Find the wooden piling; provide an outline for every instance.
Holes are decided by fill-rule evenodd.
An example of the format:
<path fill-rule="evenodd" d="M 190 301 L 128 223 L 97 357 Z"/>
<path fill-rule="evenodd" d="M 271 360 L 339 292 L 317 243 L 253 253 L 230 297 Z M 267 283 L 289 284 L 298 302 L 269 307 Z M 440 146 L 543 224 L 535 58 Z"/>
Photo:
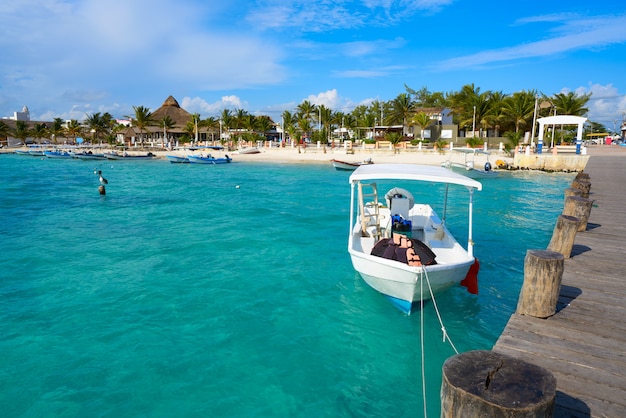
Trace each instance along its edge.
<path fill-rule="evenodd" d="M 584 180 L 576 179 L 572 181 L 571 187 L 580 189 L 581 191 L 581 196 L 588 199 L 589 195 L 591 186 L 591 182 Z"/>
<path fill-rule="evenodd" d="M 590 176 L 589 174 L 582 171 L 578 173 L 577 174 L 575 178 L 577 179 L 584 180 L 590 181 Z"/>
<path fill-rule="evenodd" d="M 586 230 L 588 221 L 593 203 L 595 201 L 579 196 L 570 196 L 565 199 L 565 204 L 563 212 L 564 215 L 572 216 L 578 218 L 580 222 L 578 229 L 579 232 L 582 232 Z"/>
<path fill-rule="evenodd" d="M 443 375 L 441 391 L 441 417 L 449 418 L 482 417 L 501 417 L 513 418 L 552 417 L 556 393 L 556 380 L 552 373 L 544 368 L 510 356 L 490 351 L 477 350 L 461 353 L 450 358 L 443 364 Z"/>
<path fill-rule="evenodd" d="M 547 248 L 548 251 L 554 251 L 562 254 L 566 260 L 570 258 L 576 235 L 580 221 L 578 218 L 566 215 L 560 215 L 557 220 L 550 243 Z"/>
<path fill-rule="evenodd" d="M 104 185 L 100 185 L 98 188 L 99 194 L 102 195 L 106 195 L 106 190 Z"/>
<path fill-rule="evenodd" d="M 570 188 L 566 188 L 564 193 L 565 199 L 570 196 L 581 196 L 583 191 L 577 188 L 571 187 Z"/>
<path fill-rule="evenodd" d="M 558 252 L 545 250 L 528 250 L 524 262 L 524 279 L 517 306 L 516 313 L 520 315 L 526 315 L 538 318 L 546 318 L 552 316 L 556 311 L 556 305 L 560 290 L 564 266 L 564 255 Z"/>

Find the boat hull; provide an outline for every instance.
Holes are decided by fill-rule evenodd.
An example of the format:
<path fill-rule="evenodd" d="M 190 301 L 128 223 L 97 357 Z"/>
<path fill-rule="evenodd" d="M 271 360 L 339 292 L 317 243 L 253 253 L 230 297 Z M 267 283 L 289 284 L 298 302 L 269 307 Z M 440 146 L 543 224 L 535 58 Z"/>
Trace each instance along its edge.
<path fill-rule="evenodd" d="M 56 159 L 72 159 L 73 157 L 69 152 L 59 151 L 45 151 L 44 154 L 47 158 Z"/>
<path fill-rule="evenodd" d="M 373 164 L 370 160 L 360 163 L 355 163 L 342 161 L 340 160 L 332 159 L 331 162 L 334 168 L 339 171 L 353 171 L 357 169 L 358 167 L 362 165 Z"/>
<path fill-rule="evenodd" d="M 491 170 L 487 171 L 473 168 L 469 168 L 461 164 L 452 163 L 444 165 L 444 166 L 452 171 L 470 178 L 476 179 L 491 178 L 495 178 L 499 177 L 499 173 L 495 171 Z"/>
<path fill-rule="evenodd" d="M 232 159 L 228 157 L 222 158 L 206 157 L 192 156 L 191 155 L 187 157 L 190 163 L 195 164 L 214 164 L 212 165 L 221 164 L 225 164 L 229 163 L 233 160 Z"/>
<path fill-rule="evenodd" d="M 462 281 L 466 277 L 470 267 L 474 262 L 474 258 L 468 258 L 464 261 L 448 265 L 439 264 L 430 266 L 412 267 L 397 261 L 383 259 L 379 257 L 356 252 L 350 251 L 351 260 L 354 268 L 369 286 L 381 293 L 397 300 L 396 304 L 401 305 L 407 314 L 414 303 L 424 300 L 432 299 L 431 290 L 433 295 L 439 294 Z"/>
<path fill-rule="evenodd" d="M 256 154 L 261 153 L 261 152 L 258 147 L 250 147 L 248 148 L 242 148 L 238 149 L 237 153 L 240 154 Z"/>
<path fill-rule="evenodd" d="M 184 163 L 188 163 L 190 162 L 188 158 L 187 157 L 171 155 L 166 155 L 166 157 L 170 163 L 179 163 L 177 164 Z"/>

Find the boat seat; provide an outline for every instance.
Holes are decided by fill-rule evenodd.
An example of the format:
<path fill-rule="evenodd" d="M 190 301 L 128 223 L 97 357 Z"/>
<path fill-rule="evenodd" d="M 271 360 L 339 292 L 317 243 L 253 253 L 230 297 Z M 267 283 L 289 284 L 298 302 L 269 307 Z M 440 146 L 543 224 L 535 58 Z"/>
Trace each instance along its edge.
<path fill-rule="evenodd" d="M 390 211 L 391 215 L 399 215 L 408 220 L 409 218 L 410 202 L 408 198 L 404 197 L 392 197 L 390 200 Z"/>

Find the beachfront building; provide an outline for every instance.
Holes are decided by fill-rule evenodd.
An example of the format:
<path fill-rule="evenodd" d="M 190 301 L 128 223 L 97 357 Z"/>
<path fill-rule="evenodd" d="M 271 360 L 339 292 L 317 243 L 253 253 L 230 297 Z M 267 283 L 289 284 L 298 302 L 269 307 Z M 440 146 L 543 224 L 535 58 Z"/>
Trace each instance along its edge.
<path fill-rule="evenodd" d="M 30 121 L 30 112 L 27 106 L 24 106 L 21 112 L 14 112 L 13 116 L 7 117 L 2 118 L 16 121 Z"/>
<path fill-rule="evenodd" d="M 131 147 L 139 145 L 164 146 L 168 146 L 168 144 L 176 144 L 183 135 L 189 135 L 187 127 L 189 123 L 193 121 L 192 115 L 181 107 L 175 98 L 170 95 L 157 110 L 151 113 L 151 119 L 153 124 L 142 129 L 131 125 L 126 129 L 118 134 L 117 142 L 123 142 L 125 146 Z M 161 123 L 166 117 L 170 119 L 172 123 L 171 127 L 162 128 Z"/>

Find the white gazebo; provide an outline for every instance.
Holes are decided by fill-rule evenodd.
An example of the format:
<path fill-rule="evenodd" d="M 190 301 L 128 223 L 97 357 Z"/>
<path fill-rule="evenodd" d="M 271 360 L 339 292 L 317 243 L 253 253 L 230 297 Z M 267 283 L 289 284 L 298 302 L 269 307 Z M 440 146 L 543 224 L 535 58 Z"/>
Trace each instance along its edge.
<path fill-rule="evenodd" d="M 583 130 L 583 126 L 587 119 L 586 117 L 567 115 L 556 115 L 554 116 L 545 117 L 537 119 L 539 126 L 539 133 L 537 150 L 538 155 L 542 153 L 544 130 L 544 125 L 578 125 L 576 144 L 576 154 L 580 154 L 581 150 Z"/>

